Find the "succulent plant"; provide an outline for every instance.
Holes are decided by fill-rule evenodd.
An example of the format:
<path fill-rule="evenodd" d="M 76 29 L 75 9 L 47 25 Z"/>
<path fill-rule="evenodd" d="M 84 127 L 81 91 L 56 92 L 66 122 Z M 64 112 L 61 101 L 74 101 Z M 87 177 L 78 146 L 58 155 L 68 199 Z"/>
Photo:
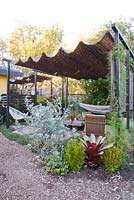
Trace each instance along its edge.
<path fill-rule="evenodd" d="M 105 149 L 107 149 L 113 146 L 113 144 L 111 144 L 105 145 L 104 143 L 105 139 L 106 138 L 101 136 L 97 137 L 92 133 L 90 136 L 85 135 L 82 140 L 83 145 L 85 149 L 85 152 L 87 156 L 86 157 L 86 163 L 88 166 L 92 166 L 94 167 L 98 166 L 101 162 L 102 158 L 101 160 L 101 155 L 103 155 Z"/>

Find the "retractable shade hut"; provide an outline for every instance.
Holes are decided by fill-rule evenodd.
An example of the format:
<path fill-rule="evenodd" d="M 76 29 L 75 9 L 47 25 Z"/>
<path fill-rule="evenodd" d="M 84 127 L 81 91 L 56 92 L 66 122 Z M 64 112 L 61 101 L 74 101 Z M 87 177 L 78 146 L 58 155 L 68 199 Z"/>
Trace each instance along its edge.
<path fill-rule="evenodd" d="M 116 24 L 112 24 L 112 29 L 114 32 L 114 39 L 108 31 L 100 41 L 93 45 L 84 44 L 83 42 L 80 42 L 74 51 L 70 53 L 66 53 L 61 47 L 58 52 L 55 56 L 51 57 L 47 56 L 44 52 L 38 61 L 30 57 L 27 61 L 18 60 L 15 64 L 29 68 L 36 69 L 34 70 L 39 71 L 53 75 L 65 76 L 74 78 L 79 79 L 83 78 L 88 79 L 96 79 L 100 77 L 105 77 L 109 70 L 109 63 L 107 58 L 108 54 L 112 49 L 115 42 L 115 47 L 117 51 L 117 56 L 120 52 L 120 48 L 119 46 L 121 42 L 123 46 L 127 51 L 126 56 L 126 96 L 126 118 L 127 116 L 126 125 L 127 129 L 129 129 L 130 121 L 130 97 L 132 96 L 132 102 L 134 102 L 134 96 L 130 94 L 130 69 L 131 65 L 130 63 L 131 57 L 134 61 L 134 54 L 132 50 L 129 46 L 126 41 Z M 118 116 L 116 117 L 120 118 L 121 107 L 120 104 L 120 69 L 119 71 L 120 63 L 120 58 L 118 57 L 114 57 L 114 63 L 111 62 L 111 74 L 113 78 L 111 78 L 111 83 L 113 82 L 115 86 L 115 93 Z M 3 61 L 6 61 L 8 66 L 7 75 L 7 118 L 6 123 L 7 129 L 9 126 L 9 88 L 10 68 L 11 60 L 4 58 L 3 57 Z M 133 104 L 133 122 L 134 120 L 134 103 Z M 134 83 L 132 90 L 134 91 Z M 134 78 L 133 81 L 134 82 Z"/>
<path fill-rule="evenodd" d="M 34 83 L 35 82 L 34 78 L 34 74 L 31 75 L 26 77 L 23 77 L 23 78 L 19 80 L 17 79 L 14 81 L 10 81 L 10 84 L 21 84 L 30 83 Z M 41 75 L 37 75 L 36 80 L 38 82 L 43 82 L 45 80 L 51 80 L 52 78 L 47 76 Z"/>
<path fill-rule="evenodd" d="M 113 47 L 114 45 L 114 40 L 110 32 L 106 32 L 104 36 L 100 41 L 93 45 L 86 44 L 81 41 L 78 45 L 73 52 L 68 53 L 64 51 L 61 47 L 56 55 L 52 57 L 47 56 L 45 53 L 42 53 L 40 59 L 36 60 L 34 58 L 30 57 L 25 61 L 19 59 L 15 64 L 21 66 L 29 68 L 52 75 L 69 77 L 77 79 L 97 79 L 100 77 L 104 78 L 107 74 L 109 71 L 108 54 Z"/>

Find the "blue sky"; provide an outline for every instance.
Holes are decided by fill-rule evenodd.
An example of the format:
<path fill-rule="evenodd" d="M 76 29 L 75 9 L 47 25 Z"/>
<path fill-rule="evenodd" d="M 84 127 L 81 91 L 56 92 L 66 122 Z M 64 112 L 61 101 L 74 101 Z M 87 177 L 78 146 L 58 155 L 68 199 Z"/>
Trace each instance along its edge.
<path fill-rule="evenodd" d="M 71 45 L 80 38 L 86 36 L 90 35 L 93 29 L 95 29 L 99 27 L 103 24 L 109 21 L 109 20 L 114 22 L 115 19 L 121 17 L 127 19 L 134 17 L 134 13 L 133 9 L 134 1 L 132 0 L 114 0 L 110 1 L 106 0 L 64 0 L 2 0 L 0 4 L 1 5 L 0 20 L 0 37 L 6 38 L 15 28 L 18 24 L 18 22 L 22 22 L 27 24 L 36 25 L 44 27 L 48 27 L 50 25 L 54 24 L 58 24 L 64 31 L 64 43 L 69 46 Z"/>

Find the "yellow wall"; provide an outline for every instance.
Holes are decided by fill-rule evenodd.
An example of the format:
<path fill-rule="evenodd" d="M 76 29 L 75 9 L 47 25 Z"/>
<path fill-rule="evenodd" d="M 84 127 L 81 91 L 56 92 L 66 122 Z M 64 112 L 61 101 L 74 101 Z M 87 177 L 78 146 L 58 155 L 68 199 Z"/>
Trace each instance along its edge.
<path fill-rule="evenodd" d="M 6 86 L 7 88 L 7 84 L 6 81 L 7 83 L 6 75 L 4 75 L 0 74 L 0 94 L 5 94 L 7 89 Z"/>

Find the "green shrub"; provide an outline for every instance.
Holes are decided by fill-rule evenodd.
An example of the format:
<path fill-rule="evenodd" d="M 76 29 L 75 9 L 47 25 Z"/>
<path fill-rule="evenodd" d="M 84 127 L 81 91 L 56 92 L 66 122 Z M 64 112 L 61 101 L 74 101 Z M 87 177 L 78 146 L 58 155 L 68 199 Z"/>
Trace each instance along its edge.
<path fill-rule="evenodd" d="M 66 175 L 69 171 L 69 166 L 67 161 L 65 157 L 61 155 L 51 155 L 50 157 L 49 155 L 45 161 L 46 172 L 48 173 L 52 172 L 50 173 L 54 173 L 62 175 Z"/>
<path fill-rule="evenodd" d="M 105 150 L 104 154 L 103 155 L 103 159 L 105 167 L 107 172 L 112 173 L 114 172 L 120 167 L 121 163 L 121 152 L 119 148 L 120 147 L 114 146 L 110 148 Z"/>
<path fill-rule="evenodd" d="M 104 105 L 109 104 L 109 99 L 110 101 L 109 97 L 110 93 L 109 94 L 110 88 L 110 75 L 108 74 L 106 78 L 102 79 L 104 78 L 99 78 L 96 80 L 87 79 L 89 80 L 82 79 L 80 82 L 81 82 L 81 87 L 83 88 L 87 95 L 84 98 L 82 102 L 89 103 L 97 105 Z"/>
<path fill-rule="evenodd" d="M 71 170 L 75 171 L 79 171 L 82 167 L 84 163 L 85 157 L 84 153 L 84 149 L 81 142 L 76 139 L 71 139 L 73 140 L 70 140 L 67 144 L 65 148 L 65 155 L 69 165 L 70 169 Z"/>
<path fill-rule="evenodd" d="M 129 149 L 130 151 L 134 151 L 134 124 L 132 119 L 130 122 L 130 130 L 129 128 L 127 138 L 129 138 L 129 145 L 131 145 L 131 147 Z"/>
<path fill-rule="evenodd" d="M 113 110 L 111 121 L 111 125 L 113 130 L 114 136 L 114 144 L 118 146 L 120 150 L 121 154 L 121 168 L 128 168 L 129 166 L 129 160 L 130 158 L 129 153 L 129 148 L 131 147 L 127 145 L 129 144 L 130 146 L 130 144 L 127 132 L 124 121 L 122 116 L 120 117 L 118 117 L 118 113 L 116 109 L 116 107 L 114 112 Z"/>
<path fill-rule="evenodd" d="M 12 129 L 10 127 L 8 130 L 5 126 L 1 126 L 0 129 L 0 130 L 4 136 L 10 140 L 15 141 L 20 144 L 22 145 L 26 145 L 29 144 L 30 140 L 29 136 L 27 135 L 21 135 L 16 133 L 12 133 Z"/>
<path fill-rule="evenodd" d="M 47 100 L 41 96 L 38 98 L 37 99 L 37 103 L 40 104 L 46 104 L 47 102 Z"/>
<path fill-rule="evenodd" d="M 16 141 L 18 143 L 22 145 L 25 145 L 29 144 L 30 138 L 29 137 L 25 135 L 21 135 L 16 133 L 12 133 L 7 136 L 8 135 L 6 135 L 8 139 L 13 140 L 11 141 Z"/>

